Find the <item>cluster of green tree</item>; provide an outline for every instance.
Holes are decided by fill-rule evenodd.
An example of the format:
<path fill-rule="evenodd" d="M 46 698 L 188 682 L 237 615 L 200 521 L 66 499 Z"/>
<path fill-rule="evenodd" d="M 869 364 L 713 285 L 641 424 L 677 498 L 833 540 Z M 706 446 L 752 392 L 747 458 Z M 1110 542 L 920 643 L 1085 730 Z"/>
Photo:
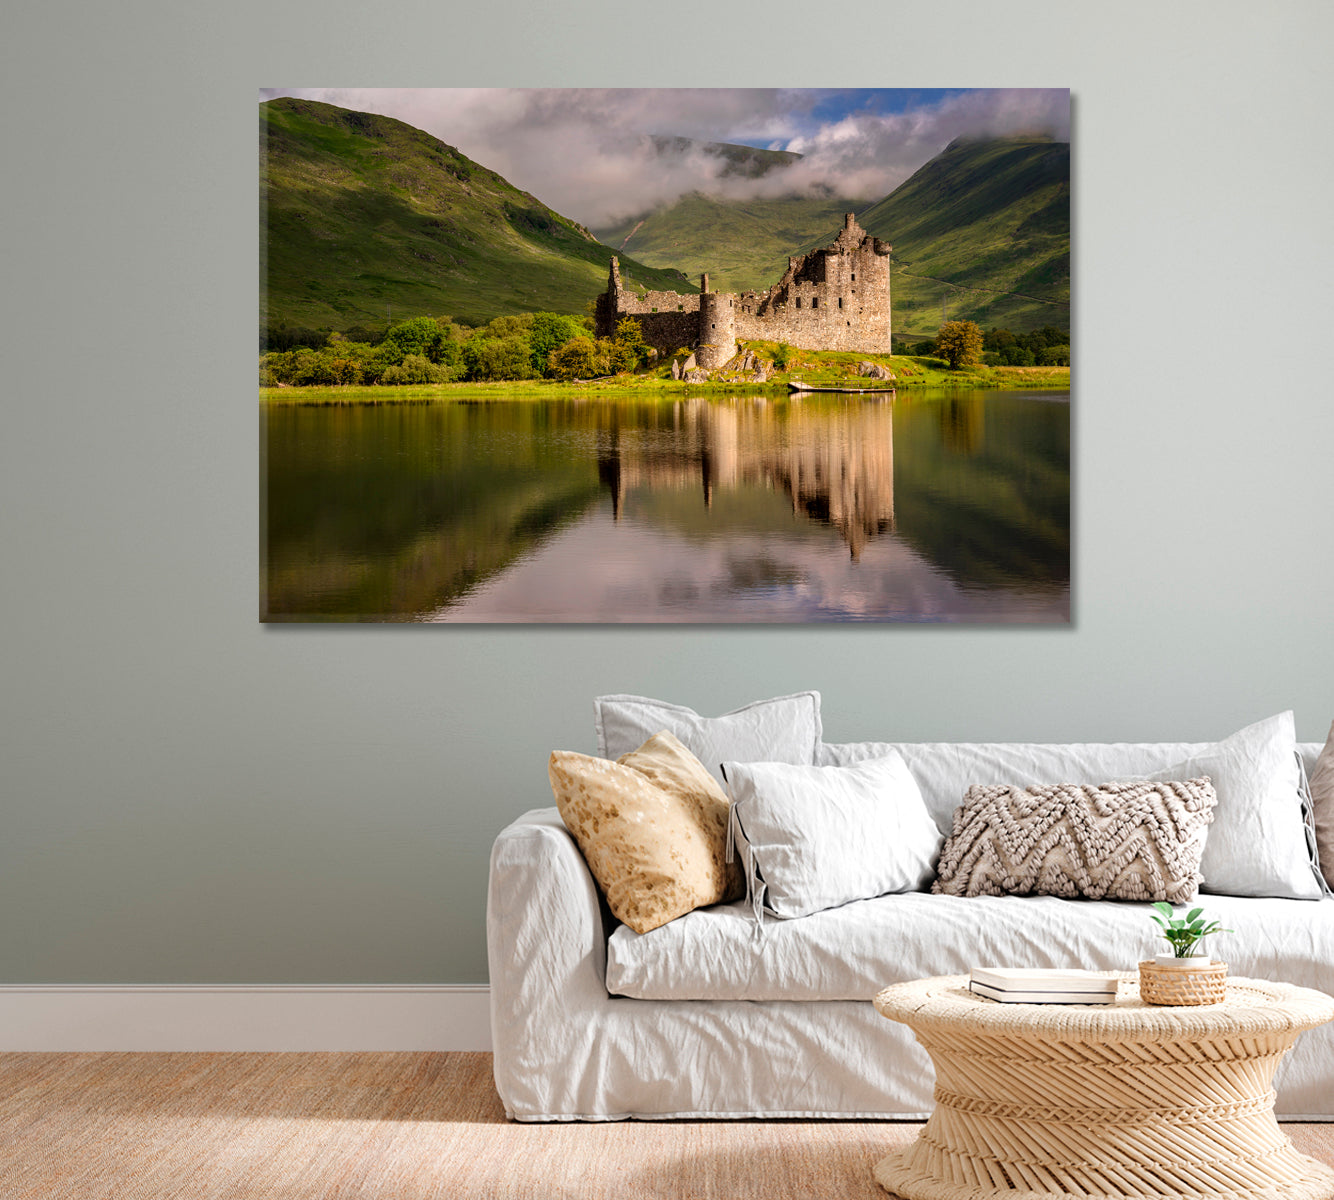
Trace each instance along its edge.
<path fill-rule="evenodd" d="M 1007 329 L 992 328 L 985 333 L 983 339 L 983 360 L 990 365 L 1031 366 L 1070 366 L 1070 332 L 1053 326 L 1045 326 L 1028 333 L 1015 333 Z"/>
<path fill-rule="evenodd" d="M 953 321 L 943 324 L 935 339 L 913 343 L 895 340 L 894 353 L 943 358 L 953 367 L 980 361 L 989 366 L 1068 366 L 1070 361 L 1069 331 L 1048 325 L 1028 333 L 1015 333 L 1007 329 L 992 328 L 984 333 L 976 323 L 969 321 Z"/>
<path fill-rule="evenodd" d="M 285 321 L 260 328 L 259 351 L 261 355 L 271 351 L 278 352 L 287 351 L 303 347 L 314 349 L 319 349 L 326 345 L 331 329 L 315 329 L 299 326 L 289 326 Z M 388 326 L 369 336 L 350 339 L 378 344 L 383 338 Z"/>
<path fill-rule="evenodd" d="M 446 317 L 438 320 L 423 316 L 393 326 L 377 338 L 354 339 L 341 332 L 325 333 L 323 343 L 312 347 L 305 339 L 286 349 L 271 349 L 260 357 L 260 385 L 322 386 L 438 382 L 452 378 L 460 347 L 472 331 L 462 330 Z"/>
<path fill-rule="evenodd" d="M 283 321 L 260 329 L 259 353 L 279 352 L 302 348 L 319 350 L 325 348 L 334 331 L 327 327 L 317 329 L 301 326 L 291 326 Z M 379 326 L 356 325 L 347 328 L 339 335 L 347 342 L 368 344 L 375 347 L 383 342 L 392 326 L 389 322 Z"/>
<path fill-rule="evenodd" d="M 634 370 L 648 362 L 650 348 L 644 343 L 640 324 L 632 318 L 624 318 L 618 323 L 615 337 L 594 339 L 587 336 L 577 337 L 565 343 L 550 353 L 547 375 L 561 380 L 588 379 Z"/>
<path fill-rule="evenodd" d="M 393 326 L 377 337 L 370 330 L 324 333 L 316 346 L 302 340 L 261 354 L 260 385 L 314 386 L 424 384 L 459 381 L 519 380 L 543 377 L 570 378 L 612 373 L 642 365 L 648 354 L 638 322 L 624 321 L 615 339 L 592 339 L 588 319 L 547 312 L 502 316 L 476 329 L 454 323 L 450 317 L 416 317 Z M 353 332 L 370 336 L 353 338 Z"/>

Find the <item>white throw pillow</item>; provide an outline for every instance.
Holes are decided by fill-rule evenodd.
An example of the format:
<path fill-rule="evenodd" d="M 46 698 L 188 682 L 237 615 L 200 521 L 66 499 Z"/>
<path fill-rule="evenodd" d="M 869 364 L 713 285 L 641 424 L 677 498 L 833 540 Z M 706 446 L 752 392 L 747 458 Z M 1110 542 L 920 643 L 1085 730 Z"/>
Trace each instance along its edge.
<path fill-rule="evenodd" d="M 896 752 L 885 757 L 845 767 L 796 766 L 769 762 L 725 762 L 724 769 L 733 802 L 731 832 L 742 861 L 752 905 L 758 918 L 762 908 L 777 917 L 792 918 L 889 893 L 921 890 L 931 883 L 942 838 L 901 755 Z"/>
<path fill-rule="evenodd" d="M 1218 800 L 1201 861 L 1202 891 L 1230 895 L 1320 899 L 1322 895 L 1308 850 L 1302 810 L 1293 713 L 1289 711 L 1242 729 L 1225 740 L 1195 754 L 1182 763 L 1148 776 L 1155 780 L 1184 780 L 1208 775 L 1217 793 Z"/>
<path fill-rule="evenodd" d="M 755 702 L 715 718 L 704 717 L 689 708 L 635 695 L 607 695 L 595 699 L 595 725 L 599 757 L 615 759 L 634 750 L 658 732 L 668 731 L 688 748 L 720 782 L 720 764 L 727 761 L 750 762 L 760 761 L 806 765 L 813 763 L 821 740 L 820 693 L 811 691 Z"/>
<path fill-rule="evenodd" d="M 1023 787 L 1064 783 L 1095 785 L 1108 781 L 1139 779 L 1184 760 L 1192 754 L 1212 748 L 1210 743 L 1139 744 L 1109 743 L 1030 744 L 1022 743 L 907 743 L 867 742 L 822 745 L 816 760 L 820 765 L 843 765 L 880 757 L 894 750 L 900 752 L 921 789 L 926 806 L 944 836 L 952 833 L 955 812 L 969 786 L 1006 784 Z"/>

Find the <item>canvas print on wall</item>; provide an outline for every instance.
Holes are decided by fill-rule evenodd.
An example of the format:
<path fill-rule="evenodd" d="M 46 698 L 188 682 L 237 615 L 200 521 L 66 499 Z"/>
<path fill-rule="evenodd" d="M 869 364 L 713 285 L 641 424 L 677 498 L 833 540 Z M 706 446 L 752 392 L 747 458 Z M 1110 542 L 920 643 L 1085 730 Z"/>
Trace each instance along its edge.
<path fill-rule="evenodd" d="M 1068 90 L 658 90 L 268 89 L 261 94 L 261 620 L 276 622 L 782 623 L 895 622 L 1068 624 L 1070 617 L 1070 106 Z"/>

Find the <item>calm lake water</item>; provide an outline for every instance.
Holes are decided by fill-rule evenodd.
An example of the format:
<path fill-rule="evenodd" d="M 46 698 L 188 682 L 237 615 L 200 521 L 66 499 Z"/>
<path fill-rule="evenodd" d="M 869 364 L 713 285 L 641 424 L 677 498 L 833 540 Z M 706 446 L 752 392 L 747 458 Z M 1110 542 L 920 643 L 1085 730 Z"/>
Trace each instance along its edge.
<path fill-rule="evenodd" d="M 349 407 L 278 406 L 262 409 L 267 542 L 262 609 L 268 621 L 620 622 L 776 622 L 901 621 L 1066 623 L 1070 617 L 1069 393 L 913 392 L 884 397 L 497 400 Z"/>

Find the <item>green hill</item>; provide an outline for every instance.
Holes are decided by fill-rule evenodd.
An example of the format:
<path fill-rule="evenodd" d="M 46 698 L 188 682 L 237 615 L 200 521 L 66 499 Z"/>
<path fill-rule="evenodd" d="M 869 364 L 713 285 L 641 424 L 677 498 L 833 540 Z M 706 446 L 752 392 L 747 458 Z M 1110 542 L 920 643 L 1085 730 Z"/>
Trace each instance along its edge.
<path fill-rule="evenodd" d="M 676 266 L 693 278 L 708 270 L 712 286 L 724 291 L 771 287 L 786 269 L 787 257 L 829 244 L 841 229 L 843 212 L 857 211 L 860 225 L 893 245 L 893 307 L 895 336 L 916 339 L 934 336 L 944 316 L 1025 331 L 1048 325 L 1070 327 L 1069 211 L 1069 144 L 1032 137 L 955 141 L 888 196 L 867 209 L 863 202 L 837 197 L 736 201 L 694 193 L 644 218 L 596 231 L 603 242 L 659 267 Z"/>
<path fill-rule="evenodd" d="M 817 197 L 794 195 L 765 199 L 731 200 L 694 191 L 657 210 L 594 231 L 599 239 L 619 252 L 632 254 L 643 262 L 661 268 L 678 268 L 696 281 L 703 272 L 709 273 L 711 287 L 722 292 L 767 288 L 781 276 L 795 247 L 825 227 L 842 228 L 842 214 L 864 204 L 829 194 Z M 699 143 L 686 138 L 657 136 L 652 139 L 660 153 L 683 153 L 694 149 L 723 160 L 719 178 L 756 178 L 783 170 L 801 160 L 800 154 L 725 143 Z"/>
<path fill-rule="evenodd" d="M 893 245 L 893 318 L 896 337 L 933 336 L 941 322 L 943 305 L 947 317 L 1026 331 L 1045 325 L 1070 328 L 1070 145 L 1041 137 L 979 140 L 958 139 L 885 198 L 858 216 L 860 225 Z M 810 248 L 827 242 L 823 234 L 809 242 Z"/>
<path fill-rule="evenodd" d="M 776 282 L 786 269 L 788 256 L 820 230 L 842 228 L 842 214 L 858 207 L 860 203 L 837 197 L 813 198 L 798 196 L 740 201 L 727 200 L 695 192 L 646 217 L 596 232 L 600 239 L 621 253 L 630 253 L 644 262 L 660 267 L 677 267 L 697 282 L 700 272 L 709 272 L 711 288 L 722 292 L 767 288 Z"/>
<path fill-rule="evenodd" d="M 677 136 L 652 135 L 650 140 L 660 155 L 681 154 L 697 150 L 722 161 L 721 177 L 738 176 L 752 178 L 763 176 L 773 169 L 787 167 L 801 160 L 803 156 L 798 153 L 765 149 L 739 144 L 710 142 L 702 143 L 693 139 Z"/>
<path fill-rule="evenodd" d="M 267 270 L 267 323 L 342 329 L 421 315 L 449 315 L 474 325 L 504 314 L 541 310 L 583 314 L 587 302 L 605 289 L 611 251 L 583 228 L 437 139 L 396 119 L 285 97 L 261 105 L 263 260 Z M 648 288 L 693 291 L 694 287 L 677 271 L 651 269 L 622 255 L 621 274 Z"/>

